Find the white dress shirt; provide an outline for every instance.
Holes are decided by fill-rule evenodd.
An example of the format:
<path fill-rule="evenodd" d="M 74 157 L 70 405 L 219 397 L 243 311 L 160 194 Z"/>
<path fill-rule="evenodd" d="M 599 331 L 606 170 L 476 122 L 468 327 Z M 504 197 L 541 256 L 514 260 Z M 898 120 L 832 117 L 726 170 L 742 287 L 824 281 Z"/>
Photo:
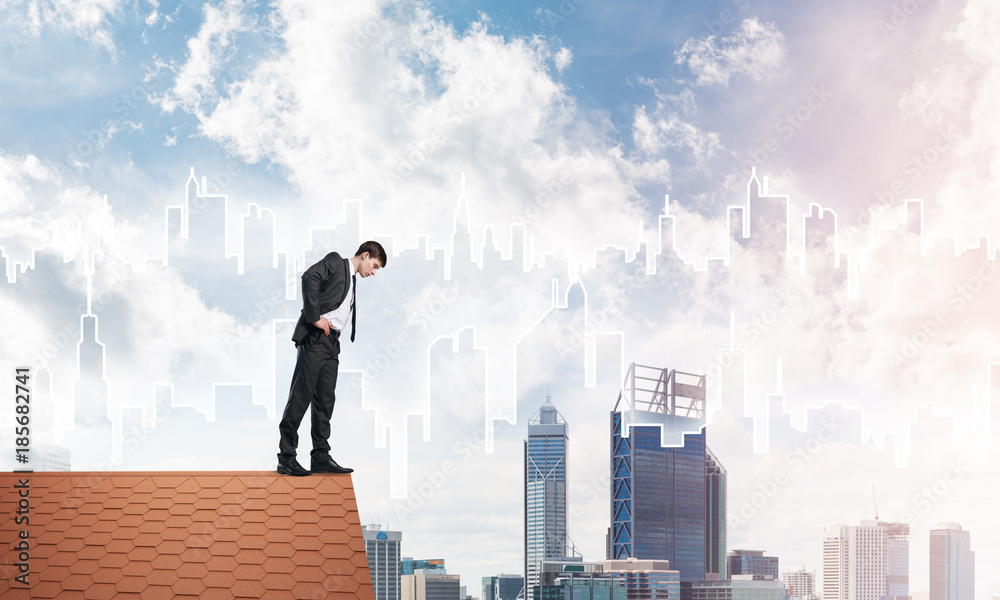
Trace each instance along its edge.
<path fill-rule="evenodd" d="M 349 286 L 347 296 L 338 308 L 322 315 L 330 324 L 332 329 L 338 332 L 342 332 L 347 323 L 353 304 L 353 300 L 354 296 L 353 291 L 355 270 L 352 262 L 347 258 L 350 273 Z"/>

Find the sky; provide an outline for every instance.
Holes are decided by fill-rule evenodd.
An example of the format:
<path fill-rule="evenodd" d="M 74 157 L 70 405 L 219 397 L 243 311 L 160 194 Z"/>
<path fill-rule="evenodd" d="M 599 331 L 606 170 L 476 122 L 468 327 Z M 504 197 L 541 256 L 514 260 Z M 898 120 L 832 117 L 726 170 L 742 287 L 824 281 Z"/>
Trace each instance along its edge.
<path fill-rule="evenodd" d="M 999 6 L 989 0 L 628 2 L 207 2 L 5 0 L 0 5 L 0 237 L 5 277 L 0 278 L 0 362 L 4 371 L 30 363 L 39 377 L 39 441 L 71 448 L 75 469 L 271 469 L 294 353 L 288 335 L 300 308 L 298 274 L 329 251 L 350 254 L 364 239 L 378 239 L 390 252 L 385 271 L 358 286 L 358 343 L 345 346 L 334 423 L 335 459 L 352 467 L 362 519 L 404 531 L 403 555 L 444 559 L 476 594 L 480 577 L 522 571 L 522 447 L 527 421 L 548 395 L 570 425 L 569 533 L 585 560 L 602 559 L 608 518 L 609 415 L 631 362 L 707 375 L 709 445 L 729 472 L 729 548 L 764 549 L 786 568 L 819 569 L 823 525 L 879 517 L 911 522 L 911 592 L 927 592 L 928 531 L 943 521 L 969 528 L 978 563 L 977 600 L 1000 595 L 1000 581 L 984 567 L 997 559 L 1000 524 L 988 505 L 997 450 L 1000 351 L 996 310 L 1000 118 Z M 13 438 L 2 434 L 3 459 L 13 468 Z M 4 399 L 3 427 L 13 426 L 12 402 Z M 74 413 L 93 409 L 89 424 L 74 425 Z M 81 331 L 96 321 L 96 337 L 81 344 Z"/>

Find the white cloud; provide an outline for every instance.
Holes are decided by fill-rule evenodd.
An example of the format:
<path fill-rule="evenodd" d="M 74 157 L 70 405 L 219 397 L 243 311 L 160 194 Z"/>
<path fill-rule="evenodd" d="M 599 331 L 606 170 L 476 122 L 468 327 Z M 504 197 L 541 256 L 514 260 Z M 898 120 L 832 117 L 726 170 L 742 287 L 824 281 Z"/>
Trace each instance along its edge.
<path fill-rule="evenodd" d="M 658 117 L 648 115 L 645 106 L 639 106 L 636 110 L 633 128 L 633 138 L 637 147 L 648 153 L 656 153 L 667 147 L 683 152 L 689 152 L 699 166 L 703 166 L 720 151 L 724 150 L 721 140 L 721 135 L 717 132 L 706 132 L 695 125 L 683 120 L 676 114 Z"/>
<path fill-rule="evenodd" d="M 254 20 L 247 12 L 248 3 L 242 0 L 225 0 L 218 5 L 206 4 L 203 9 L 204 20 L 197 36 L 190 38 L 187 45 L 188 51 L 185 64 L 178 68 L 173 88 L 168 93 L 154 99 L 165 111 L 172 112 L 178 108 L 201 116 L 204 103 L 212 102 L 215 98 L 214 81 L 220 67 L 225 63 L 231 52 L 235 34 L 252 29 Z"/>
<path fill-rule="evenodd" d="M 65 29 L 95 45 L 102 47 L 114 56 L 118 53 L 111 31 L 109 19 L 118 16 L 124 3 L 122 0 L 9 0 L 3 3 L 3 8 L 7 9 L 10 21 L 21 28 L 24 32 L 36 37 L 40 36 L 43 27 L 48 26 Z"/>
<path fill-rule="evenodd" d="M 995 33 L 1000 26 L 1000 6 L 990 1 L 972 0 L 964 7 L 961 21 L 954 30 L 921 46 L 920 51 L 935 58 L 920 69 L 911 87 L 899 100 L 899 106 L 907 117 L 935 128 L 938 136 L 913 156 L 924 164 L 948 165 L 944 178 L 936 189 L 935 202 L 927 207 L 935 221 L 935 233 L 957 235 L 962 245 L 976 244 L 979 235 L 1000 235 L 1000 212 L 995 201 L 1000 189 L 1000 111 L 995 100 L 1000 91 L 1000 52 L 997 48 Z"/>
<path fill-rule="evenodd" d="M 569 48 L 563 47 L 557 51 L 554 58 L 556 67 L 559 72 L 562 72 L 571 64 L 573 56 L 572 52 Z"/>
<path fill-rule="evenodd" d="M 281 166 L 301 189 L 305 205 L 348 197 L 366 198 L 366 218 L 382 231 L 397 232 L 406 244 L 419 234 L 448 235 L 459 177 L 465 172 L 470 194 L 482 200 L 477 224 L 493 223 L 502 237 L 512 217 L 533 213 L 528 230 L 539 240 L 538 252 L 560 245 L 585 254 L 596 244 L 620 240 L 635 230 L 641 204 L 632 175 L 662 178 L 668 171 L 661 162 L 637 162 L 606 143 L 579 116 L 573 100 L 549 71 L 553 52 L 539 39 L 504 38 L 491 32 L 487 21 L 476 22 L 461 34 L 419 4 L 394 5 L 391 11 L 374 1 L 335 5 L 288 0 L 279 3 L 273 20 L 282 44 L 224 86 L 216 68 L 225 60 L 227 35 L 247 25 L 236 4 L 209 14 L 197 36 L 191 40 L 188 61 L 179 68 L 174 87 L 160 101 L 166 111 L 177 107 L 199 117 L 201 133 L 249 162 L 265 160 Z M 556 66 L 569 63 L 568 51 L 555 53 Z M 454 190 L 450 198 L 442 189 Z"/>
<path fill-rule="evenodd" d="M 713 35 L 703 38 L 689 38 L 675 54 L 676 63 L 686 65 L 696 77 L 696 85 L 720 84 L 726 87 L 731 78 L 737 75 L 745 75 L 757 82 L 766 81 L 781 72 L 785 63 L 785 36 L 779 31 L 774 23 L 762 22 L 755 17 L 743 20 L 734 35 L 718 39 Z"/>

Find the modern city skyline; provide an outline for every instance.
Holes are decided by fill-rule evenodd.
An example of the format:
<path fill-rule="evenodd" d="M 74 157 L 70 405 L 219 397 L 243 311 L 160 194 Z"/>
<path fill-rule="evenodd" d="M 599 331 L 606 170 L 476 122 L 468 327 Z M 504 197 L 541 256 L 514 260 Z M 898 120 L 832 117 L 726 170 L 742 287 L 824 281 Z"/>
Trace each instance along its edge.
<path fill-rule="evenodd" d="M 447 557 L 449 570 L 472 578 L 523 571 L 522 445 L 527 421 L 551 386 L 553 398 L 574 431 L 567 485 L 567 528 L 585 557 L 603 557 L 609 516 L 608 411 L 630 361 L 707 374 L 708 445 L 728 470 L 728 548 L 766 548 L 784 564 L 821 569 L 820 527 L 869 513 L 871 481 L 877 483 L 885 519 L 910 522 L 909 594 L 921 600 L 929 581 L 926 535 L 940 521 L 957 521 L 975 533 L 978 600 L 1000 589 L 1000 577 L 981 565 L 1000 564 L 1000 522 L 990 504 L 1000 457 L 1000 315 L 993 306 L 1000 291 L 1000 169 L 997 32 L 1000 6 L 995 0 L 776 1 L 465 3 L 442 0 L 370 2 L 207 0 L 191 3 L 10 0 L 0 6 L 4 136 L 0 147 L 0 303 L 5 324 L 0 362 L 37 367 L 32 410 L 31 458 L 42 458 L 44 441 L 66 447 L 79 470 L 95 444 L 57 439 L 74 427 L 81 316 L 93 315 L 104 355 L 114 470 L 268 469 L 259 447 L 273 434 L 295 355 L 287 330 L 299 315 L 298 276 L 317 256 L 378 238 L 391 254 L 389 276 L 358 286 L 359 343 L 342 347 L 336 460 L 353 467 L 361 522 L 387 522 L 420 544 L 417 557 Z M 11 409 L 0 414 L 1 462 L 14 463 Z M 44 414 L 52 415 L 51 440 L 41 437 Z"/>

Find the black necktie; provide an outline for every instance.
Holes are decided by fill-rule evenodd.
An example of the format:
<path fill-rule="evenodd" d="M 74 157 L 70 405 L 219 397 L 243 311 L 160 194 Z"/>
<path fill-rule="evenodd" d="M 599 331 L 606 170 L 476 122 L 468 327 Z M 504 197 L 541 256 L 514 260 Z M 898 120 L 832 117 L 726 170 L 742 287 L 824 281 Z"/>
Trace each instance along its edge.
<path fill-rule="evenodd" d="M 353 344 L 355 339 L 356 327 L 356 311 L 357 313 L 356 304 L 356 275 L 352 275 L 352 306 L 351 310 L 352 314 L 351 319 L 352 330 L 350 339 Z"/>

